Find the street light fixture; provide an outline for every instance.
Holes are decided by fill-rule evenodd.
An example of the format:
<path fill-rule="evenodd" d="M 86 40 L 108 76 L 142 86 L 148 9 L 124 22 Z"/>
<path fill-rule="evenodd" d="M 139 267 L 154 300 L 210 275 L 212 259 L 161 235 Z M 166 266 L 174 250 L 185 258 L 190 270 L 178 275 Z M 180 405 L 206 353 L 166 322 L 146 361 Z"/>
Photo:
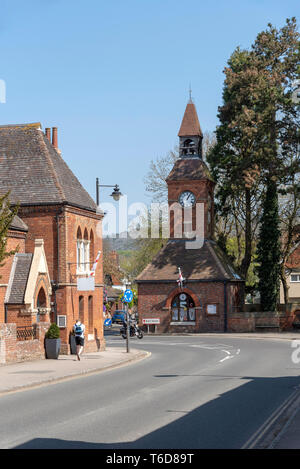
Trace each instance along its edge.
<path fill-rule="evenodd" d="M 99 187 L 113 187 L 114 189 L 111 195 L 115 201 L 119 201 L 119 200 L 122 195 L 122 193 L 121 193 L 118 185 L 117 184 L 113 185 L 103 185 L 99 184 L 99 178 L 96 178 L 96 202 L 98 207 L 99 205 Z"/>

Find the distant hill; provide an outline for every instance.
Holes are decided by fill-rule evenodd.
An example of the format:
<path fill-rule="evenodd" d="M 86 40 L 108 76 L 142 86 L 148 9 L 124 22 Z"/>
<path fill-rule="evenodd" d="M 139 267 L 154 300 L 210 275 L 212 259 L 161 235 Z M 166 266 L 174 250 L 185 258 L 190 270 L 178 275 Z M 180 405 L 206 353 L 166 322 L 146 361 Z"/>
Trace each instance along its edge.
<path fill-rule="evenodd" d="M 107 237 L 103 240 L 107 240 L 109 244 L 110 250 L 120 251 L 124 251 L 137 250 L 138 248 L 138 240 L 134 239 L 131 238 L 130 235 L 125 232 L 126 233 L 118 234 L 117 233 L 116 237 Z"/>

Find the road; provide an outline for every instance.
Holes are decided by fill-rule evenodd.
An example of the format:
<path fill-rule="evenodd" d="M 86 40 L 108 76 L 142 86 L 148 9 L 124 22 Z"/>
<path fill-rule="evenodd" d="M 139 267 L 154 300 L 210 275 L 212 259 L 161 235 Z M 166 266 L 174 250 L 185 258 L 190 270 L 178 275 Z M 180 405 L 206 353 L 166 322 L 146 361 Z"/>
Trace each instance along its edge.
<path fill-rule="evenodd" d="M 196 336 L 145 336 L 143 340 L 131 339 L 131 346 L 150 351 L 151 357 L 131 365 L 78 379 L 2 396 L 0 400 L 0 448 L 28 448 L 137 449 L 187 449 L 240 448 L 245 447 L 251 438 L 270 416 L 300 385 L 300 365 L 294 364 L 291 358 L 293 350 L 289 340 L 242 339 L 232 336 L 202 335 Z M 125 347 L 125 340 L 111 334 L 107 339 L 107 345 Z"/>

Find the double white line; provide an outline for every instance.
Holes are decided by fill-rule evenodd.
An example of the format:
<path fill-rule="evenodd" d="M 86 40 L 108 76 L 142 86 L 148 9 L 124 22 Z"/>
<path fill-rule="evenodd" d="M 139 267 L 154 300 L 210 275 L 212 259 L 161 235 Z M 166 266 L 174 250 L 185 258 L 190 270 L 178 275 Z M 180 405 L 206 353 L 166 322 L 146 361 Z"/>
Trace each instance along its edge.
<path fill-rule="evenodd" d="M 259 441 L 263 439 L 263 438 L 267 433 L 280 417 L 292 403 L 299 395 L 299 389 L 297 389 L 278 407 L 264 423 L 252 436 L 242 447 L 241 449 L 254 449 L 257 445 Z M 273 439 L 275 439 L 275 435 Z"/>

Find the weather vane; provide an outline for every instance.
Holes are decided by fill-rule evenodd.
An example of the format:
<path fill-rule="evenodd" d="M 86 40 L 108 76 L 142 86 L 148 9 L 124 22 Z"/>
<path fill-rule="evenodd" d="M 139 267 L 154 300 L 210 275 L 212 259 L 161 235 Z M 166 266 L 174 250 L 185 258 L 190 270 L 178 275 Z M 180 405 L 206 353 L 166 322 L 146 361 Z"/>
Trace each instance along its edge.
<path fill-rule="evenodd" d="M 191 82 L 189 85 L 189 99 L 191 103 L 192 101 L 192 95 Z"/>

